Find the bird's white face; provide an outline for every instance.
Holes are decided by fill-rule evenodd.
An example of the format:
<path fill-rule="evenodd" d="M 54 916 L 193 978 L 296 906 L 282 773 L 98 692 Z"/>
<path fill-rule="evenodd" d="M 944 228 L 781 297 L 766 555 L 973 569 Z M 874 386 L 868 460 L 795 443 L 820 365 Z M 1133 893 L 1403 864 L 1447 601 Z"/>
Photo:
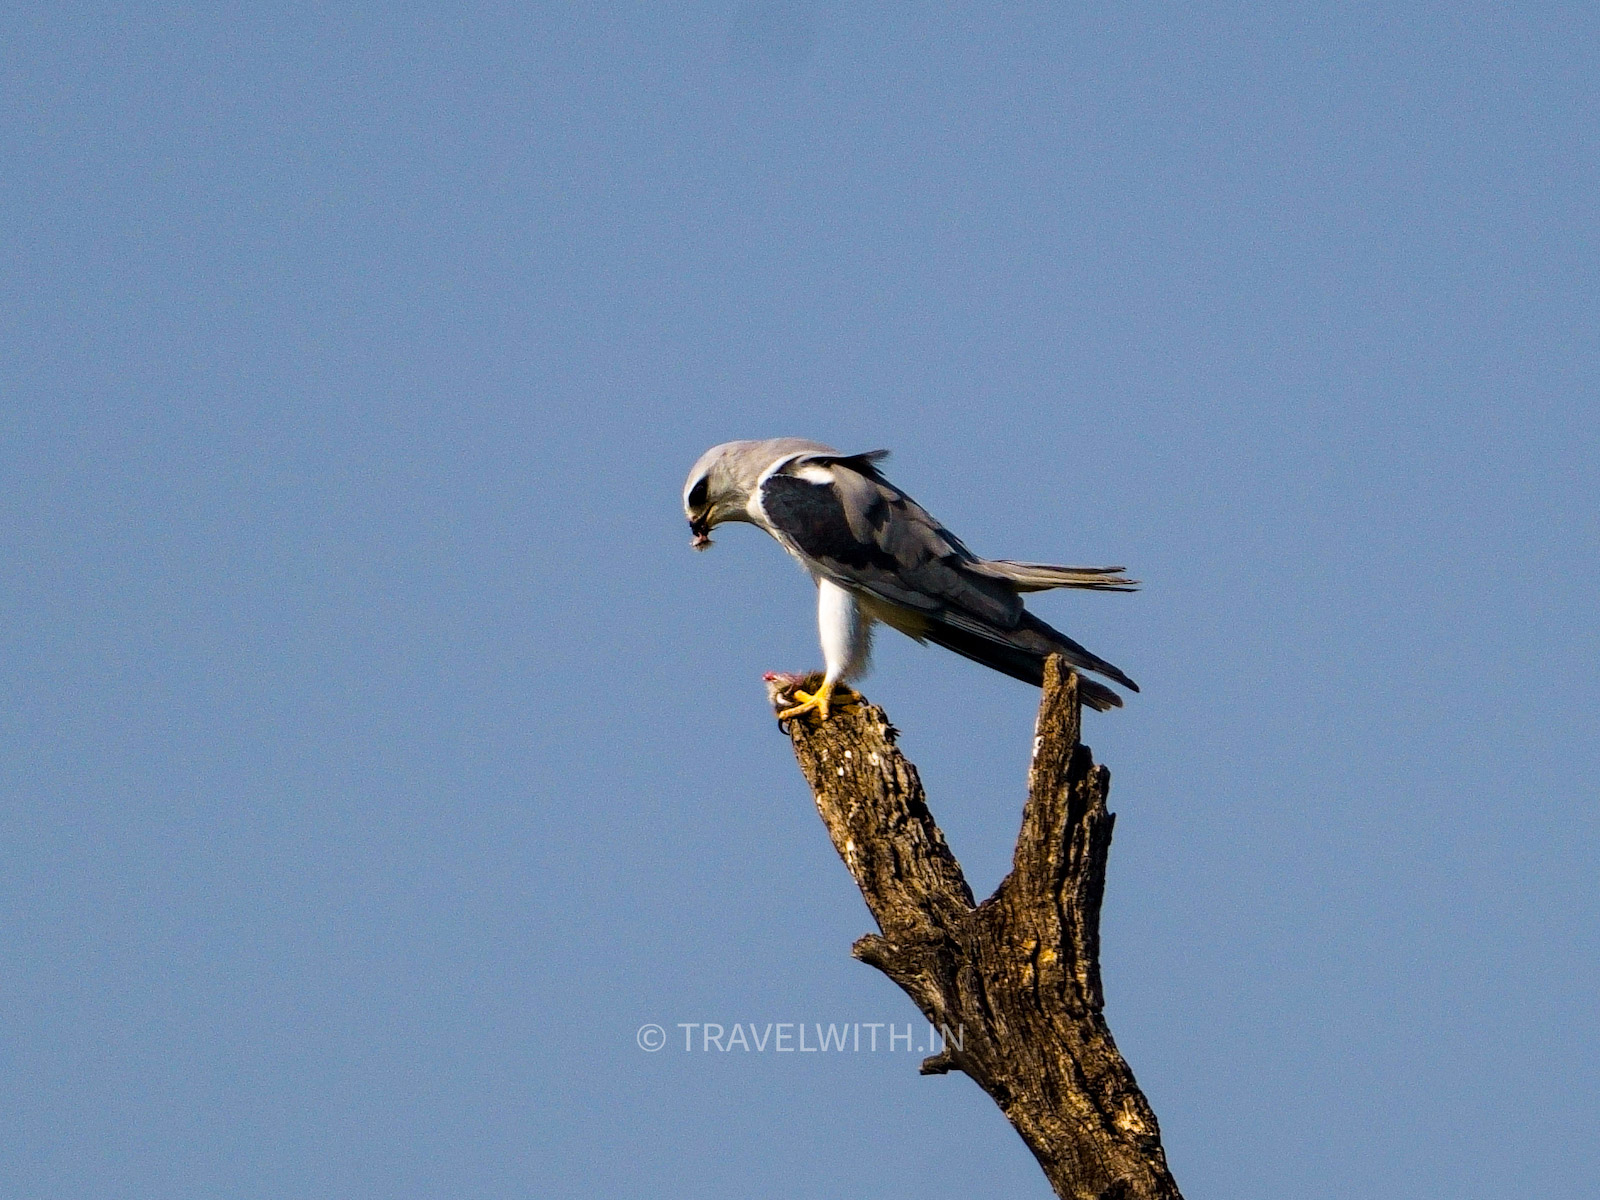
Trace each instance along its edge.
<path fill-rule="evenodd" d="M 702 550 L 711 547 L 710 530 L 724 521 L 740 519 L 747 496 L 734 496 L 738 492 L 733 475 L 728 468 L 730 443 L 708 450 L 691 470 L 684 490 L 684 510 L 690 525 L 693 549 Z"/>
<path fill-rule="evenodd" d="M 684 510 L 693 535 L 692 546 L 699 551 L 711 546 L 710 530 L 720 524 L 731 521 L 751 521 L 748 506 L 751 492 L 764 462 L 749 451 L 761 443 L 731 442 L 709 449 L 690 471 L 684 490 Z"/>

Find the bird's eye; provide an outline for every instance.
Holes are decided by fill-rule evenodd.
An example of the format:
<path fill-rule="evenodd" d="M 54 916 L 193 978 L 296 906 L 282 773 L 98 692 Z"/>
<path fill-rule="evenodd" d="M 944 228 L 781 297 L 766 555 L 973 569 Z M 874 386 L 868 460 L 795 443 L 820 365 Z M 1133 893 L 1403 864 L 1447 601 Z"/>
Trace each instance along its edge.
<path fill-rule="evenodd" d="M 692 510 L 698 509 L 704 506 L 707 500 L 708 492 L 708 477 L 702 477 L 695 484 L 689 493 L 687 500 L 688 507 Z"/>

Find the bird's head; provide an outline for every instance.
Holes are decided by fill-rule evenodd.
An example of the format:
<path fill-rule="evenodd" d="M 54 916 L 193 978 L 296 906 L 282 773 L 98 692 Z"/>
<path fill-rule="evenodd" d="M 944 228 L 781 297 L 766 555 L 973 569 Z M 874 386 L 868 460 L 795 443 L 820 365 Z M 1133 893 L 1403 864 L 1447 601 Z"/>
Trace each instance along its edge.
<path fill-rule="evenodd" d="M 691 470 L 685 485 L 683 501 L 692 536 L 692 547 L 697 550 L 708 549 L 712 543 L 709 534 L 716 525 L 729 520 L 749 519 L 743 515 L 749 498 L 750 486 L 741 486 L 736 472 L 729 468 L 734 455 L 729 452 L 739 443 L 730 443 L 712 448 L 699 459 Z"/>
<path fill-rule="evenodd" d="M 692 547 L 702 551 L 712 544 L 709 533 L 717 525 L 728 522 L 755 523 L 748 506 L 763 473 L 781 459 L 812 450 L 827 450 L 821 444 L 800 439 L 783 438 L 755 441 L 733 441 L 716 446 L 705 452 L 689 472 L 683 495 L 684 510 L 692 533 Z"/>

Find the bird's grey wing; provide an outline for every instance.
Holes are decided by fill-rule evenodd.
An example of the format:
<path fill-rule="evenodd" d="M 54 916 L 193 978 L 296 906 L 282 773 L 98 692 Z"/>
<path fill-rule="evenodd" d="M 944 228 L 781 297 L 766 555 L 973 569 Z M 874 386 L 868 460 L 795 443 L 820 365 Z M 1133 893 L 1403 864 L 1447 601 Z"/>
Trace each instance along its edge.
<path fill-rule="evenodd" d="M 1016 629 L 1024 605 L 1009 582 L 967 570 L 977 559 L 921 507 L 881 477 L 866 456 L 806 457 L 767 477 L 761 489 L 760 503 L 774 529 L 817 571 L 844 586 L 867 593 L 883 601 L 981 631 Z"/>

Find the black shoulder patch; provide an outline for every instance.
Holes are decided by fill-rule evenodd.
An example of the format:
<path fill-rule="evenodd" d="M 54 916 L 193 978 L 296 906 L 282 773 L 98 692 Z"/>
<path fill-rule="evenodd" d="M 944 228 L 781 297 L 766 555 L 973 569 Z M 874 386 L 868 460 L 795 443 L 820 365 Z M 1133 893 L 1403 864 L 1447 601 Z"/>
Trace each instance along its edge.
<path fill-rule="evenodd" d="M 842 504 L 830 483 L 818 483 L 794 476 L 774 474 L 762 485 L 761 502 L 769 520 L 808 555 L 820 559 L 829 559 L 855 569 L 877 566 L 893 570 L 896 563 L 877 544 L 859 541 L 851 530 Z M 875 524 L 884 518 L 875 516 Z"/>

